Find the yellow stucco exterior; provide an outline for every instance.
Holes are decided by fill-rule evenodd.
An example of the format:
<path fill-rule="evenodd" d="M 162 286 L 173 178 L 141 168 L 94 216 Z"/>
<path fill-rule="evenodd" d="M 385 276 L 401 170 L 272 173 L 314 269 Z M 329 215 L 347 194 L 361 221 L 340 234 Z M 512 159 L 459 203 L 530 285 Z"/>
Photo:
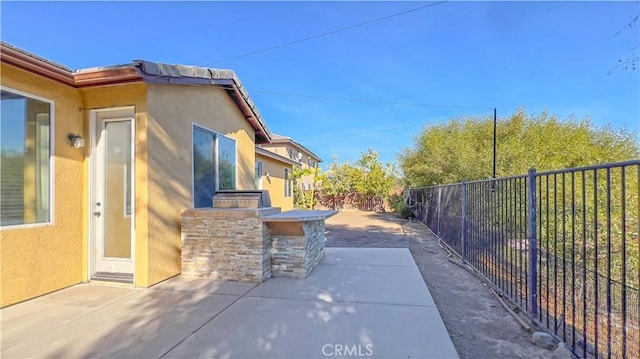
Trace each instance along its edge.
<path fill-rule="evenodd" d="M 277 142 L 279 143 L 264 144 L 261 147 L 269 151 L 284 157 L 292 159 L 298 163 L 299 168 L 304 169 L 316 168 L 321 160 L 315 155 L 309 152 L 304 148 L 298 147 L 295 143 L 289 142 Z M 314 184 L 314 177 L 311 173 L 310 175 L 301 176 L 301 182 L 298 184 L 305 190 L 310 189 Z M 296 156 L 299 151 L 302 155 L 302 159 L 298 162 Z M 314 166 L 309 166 L 310 162 L 309 159 Z M 291 156 L 291 154 L 295 155 Z"/>
<path fill-rule="evenodd" d="M 148 95 L 149 121 L 148 136 L 148 172 L 148 188 L 150 201 L 148 218 L 149 242 L 149 274 L 148 285 L 152 285 L 169 277 L 180 273 L 180 249 L 181 245 L 180 230 L 180 214 L 182 209 L 193 207 L 192 188 L 192 133 L 194 124 L 228 136 L 236 140 L 237 170 L 237 189 L 254 189 L 254 131 L 226 92 L 218 88 L 210 86 L 199 86 L 154 84 L 149 86 Z"/>
<path fill-rule="evenodd" d="M 90 112 L 96 110 L 133 106 L 135 115 L 135 219 L 134 284 L 138 286 L 149 287 L 149 266 L 150 260 L 149 256 L 148 221 L 148 172 L 147 165 L 148 161 L 147 144 L 147 85 L 143 83 L 136 83 L 111 86 L 82 89 L 85 114 L 85 138 L 90 138 L 89 128 Z M 83 281 L 89 280 L 90 250 L 89 218 L 87 214 L 93 210 L 87 206 L 91 185 L 89 181 L 90 176 L 89 159 L 89 144 L 85 149 L 86 154 L 85 183 L 85 197 L 86 207 L 84 251 L 83 266 Z"/>
<path fill-rule="evenodd" d="M 90 280 L 92 249 L 90 222 L 94 204 L 89 203 L 94 184 L 90 183 L 91 173 L 91 120 L 96 110 L 123 107 L 132 107 L 135 115 L 135 209 L 134 286 L 147 287 L 180 273 L 181 263 L 180 213 L 183 209 L 193 207 L 192 190 L 192 131 L 195 124 L 236 139 L 237 189 L 254 189 L 255 131 L 229 95 L 215 86 L 197 86 L 170 84 L 148 84 L 140 81 L 131 83 L 97 87 L 77 88 L 43 77 L 2 62 L 0 69 L 3 88 L 53 101 L 53 167 L 51 171 L 53 178 L 52 223 L 0 228 L 0 283 L 0 306 L 3 307 L 82 282 Z M 71 147 L 67 138 L 68 133 L 79 133 L 87 140 L 84 148 Z"/>
<path fill-rule="evenodd" d="M 83 280 L 82 269 L 83 257 L 84 219 L 85 215 L 82 189 L 84 185 L 85 154 L 82 149 L 70 148 L 66 137 L 69 132 L 84 133 L 84 127 L 81 92 L 73 88 L 41 77 L 2 63 L 0 67 L 2 87 L 30 94 L 53 101 L 53 145 L 55 156 L 53 162 L 53 198 L 51 223 L 8 228 L 0 230 L 0 256 L 1 268 L 0 279 L 1 307 L 78 283 Z"/>
<path fill-rule="evenodd" d="M 294 206 L 293 201 L 293 195 L 289 196 L 285 196 L 285 179 L 284 175 L 286 167 L 289 171 L 292 171 L 293 166 L 284 162 L 256 152 L 256 161 L 262 161 L 263 175 L 261 179 L 260 179 L 263 190 L 268 190 L 272 206 L 276 207 L 280 207 L 283 211 L 292 210 Z M 266 173 L 270 174 L 268 176 L 264 175 Z"/>

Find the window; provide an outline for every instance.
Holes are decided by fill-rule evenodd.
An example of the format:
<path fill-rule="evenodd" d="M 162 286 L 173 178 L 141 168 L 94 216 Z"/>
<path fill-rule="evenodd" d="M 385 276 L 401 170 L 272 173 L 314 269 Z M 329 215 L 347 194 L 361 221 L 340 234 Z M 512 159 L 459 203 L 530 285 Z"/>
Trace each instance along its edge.
<path fill-rule="evenodd" d="M 309 156 L 307 162 L 308 166 L 311 168 L 316 168 L 317 166 L 317 162 L 313 159 L 311 158 L 313 157 Z"/>
<path fill-rule="evenodd" d="M 262 181 L 263 165 L 261 161 L 256 160 L 255 165 L 255 183 L 256 189 L 262 189 Z"/>
<path fill-rule="evenodd" d="M 0 225 L 4 226 L 43 223 L 51 222 L 51 145 L 50 141 L 51 131 L 52 102 L 40 100 L 6 90 L 0 90 L 0 182 Z"/>
<path fill-rule="evenodd" d="M 212 198 L 217 190 L 232 190 L 236 189 L 236 142 L 235 140 L 208 130 L 194 126 L 193 131 L 193 195 L 195 208 L 211 207 L 212 203 Z"/>
<path fill-rule="evenodd" d="M 218 151 L 219 180 L 219 184 L 218 188 L 221 190 L 236 190 L 236 140 L 220 135 L 216 135 Z"/>
<path fill-rule="evenodd" d="M 291 197 L 292 195 L 292 185 L 291 181 L 290 176 L 291 171 L 287 168 L 285 168 L 284 171 L 284 197 Z"/>

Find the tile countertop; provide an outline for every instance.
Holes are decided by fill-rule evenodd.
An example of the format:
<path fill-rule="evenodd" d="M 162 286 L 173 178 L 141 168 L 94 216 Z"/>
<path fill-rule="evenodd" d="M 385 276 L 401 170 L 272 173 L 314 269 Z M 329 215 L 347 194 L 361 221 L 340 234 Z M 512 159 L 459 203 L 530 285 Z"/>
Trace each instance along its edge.
<path fill-rule="evenodd" d="M 259 219 L 264 222 L 300 222 L 313 221 L 324 220 L 336 214 L 338 212 L 334 210 L 293 210 L 289 211 L 283 212 L 277 214 L 262 216 Z"/>

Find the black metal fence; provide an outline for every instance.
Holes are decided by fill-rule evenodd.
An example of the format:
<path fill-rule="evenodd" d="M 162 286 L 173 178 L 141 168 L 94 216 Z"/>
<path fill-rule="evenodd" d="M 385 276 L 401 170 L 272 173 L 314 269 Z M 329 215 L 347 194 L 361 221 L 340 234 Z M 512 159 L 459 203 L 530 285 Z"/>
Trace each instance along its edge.
<path fill-rule="evenodd" d="M 640 160 L 538 173 L 533 169 L 526 175 L 430 187 L 406 189 L 405 195 L 417 218 L 429 228 L 470 266 L 493 285 L 494 289 L 510 300 L 536 324 L 566 343 L 580 357 L 640 358 L 640 207 L 638 198 L 640 194 Z"/>

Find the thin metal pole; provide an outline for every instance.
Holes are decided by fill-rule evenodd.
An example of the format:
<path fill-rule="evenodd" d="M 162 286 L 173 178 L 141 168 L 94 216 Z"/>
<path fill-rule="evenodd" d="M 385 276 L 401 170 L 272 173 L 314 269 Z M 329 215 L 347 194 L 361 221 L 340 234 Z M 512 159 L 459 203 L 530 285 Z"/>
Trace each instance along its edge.
<path fill-rule="evenodd" d="M 497 141 L 496 134 L 497 136 L 497 110 L 498 109 L 494 108 L 493 119 L 493 163 L 492 178 L 495 179 L 496 177 L 496 169 Z M 495 181 L 494 184 L 495 186 Z"/>
<path fill-rule="evenodd" d="M 528 171 L 529 193 L 529 243 L 529 278 L 530 307 L 532 318 L 536 318 L 538 314 L 537 297 L 537 244 L 536 242 L 537 238 L 536 229 L 537 231 L 536 221 L 537 217 L 536 210 L 536 170 L 532 168 Z"/>
<path fill-rule="evenodd" d="M 440 236 L 440 232 L 441 214 L 441 197 L 442 187 L 438 187 L 437 207 L 437 232 L 438 236 Z"/>
<path fill-rule="evenodd" d="M 626 280 L 626 271 L 627 267 L 626 260 L 626 218 L 626 169 L 623 165 L 621 176 L 621 219 L 622 221 L 621 226 L 622 232 L 621 237 L 622 241 L 621 246 L 621 254 L 622 262 L 621 266 L 622 270 L 622 276 L 621 280 L 622 284 L 621 289 L 621 299 L 622 321 L 622 355 L 625 356 L 627 347 L 627 316 L 626 289 L 627 285 Z"/>
<path fill-rule="evenodd" d="M 461 230 L 462 234 L 461 239 L 461 254 L 463 263 L 467 262 L 466 261 L 466 228 L 466 183 L 463 181 L 461 185 L 462 196 L 461 220 L 461 224 L 462 228 Z"/>

